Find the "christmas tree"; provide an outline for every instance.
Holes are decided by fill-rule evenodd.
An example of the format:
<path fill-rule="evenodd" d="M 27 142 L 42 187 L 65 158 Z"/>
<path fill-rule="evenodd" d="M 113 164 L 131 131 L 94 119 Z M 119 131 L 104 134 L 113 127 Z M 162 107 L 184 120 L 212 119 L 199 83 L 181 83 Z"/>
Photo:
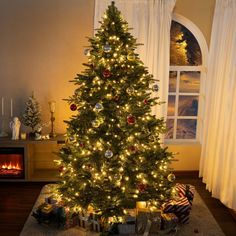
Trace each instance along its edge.
<path fill-rule="evenodd" d="M 85 50 L 88 60 L 85 71 L 77 76 L 73 81 L 76 87 L 73 95 L 67 100 L 74 114 L 67 123 L 67 138 L 66 143 L 59 153 L 60 158 L 58 162 L 61 171 L 60 175 L 62 180 L 59 184 L 58 193 L 68 207 L 76 211 L 91 208 L 103 217 L 120 216 L 124 215 L 127 208 L 134 208 L 137 201 L 146 201 L 157 207 L 162 203 L 173 196 L 173 188 L 175 176 L 171 173 L 168 165 L 173 155 L 160 145 L 160 135 L 165 131 L 165 122 L 151 114 L 151 107 L 160 104 L 157 97 L 153 97 L 151 94 L 158 91 L 158 86 L 156 81 L 143 64 L 135 50 L 138 45 L 135 38 L 130 34 L 127 22 L 123 18 L 113 2 L 108 8 L 101 23 L 101 27 L 97 31 L 95 37 L 89 38 L 90 46 Z"/>
<path fill-rule="evenodd" d="M 22 121 L 25 126 L 27 126 L 31 127 L 31 132 L 34 133 L 35 131 L 35 127 L 41 122 L 40 113 L 40 107 L 38 102 L 35 98 L 33 92 L 32 95 L 29 97 L 27 102 L 26 103 L 25 111 L 24 112 L 22 116 Z"/>

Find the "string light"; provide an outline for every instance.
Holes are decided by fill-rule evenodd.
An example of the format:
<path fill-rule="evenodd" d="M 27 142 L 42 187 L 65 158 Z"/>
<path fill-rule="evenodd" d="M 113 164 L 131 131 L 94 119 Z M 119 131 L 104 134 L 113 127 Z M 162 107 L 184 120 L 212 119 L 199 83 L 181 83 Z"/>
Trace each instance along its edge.
<path fill-rule="evenodd" d="M 126 175 L 125 180 L 128 181 L 129 179 L 128 175 L 127 177 Z"/>
<path fill-rule="evenodd" d="M 88 56 L 89 65 L 84 74 L 80 75 L 76 79 L 77 88 L 69 101 L 75 104 L 79 112 L 74 115 L 68 123 L 68 141 L 60 152 L 62 160 L 58 162 L 59 167 L 64 166 L 60 172 L 62 189 L 68 190 L 61 194 L 63 201 L 69 202 L 72 207 L 67 210 L 80 211 L 85 210 L 78 203 L 83 199 L 83 206 L 92 204 L 84 195 L 86 191 L 93 194 L 94 212 L 98 198 L 92 190 L 104 187 L 104 199 L 107 199 L 110 205 L 114 205 L 118 209 L 122 204 L 123 196 L 131 196 L 134 202 L 143 194 L 142 185 L 145 190 L 146 198 L 150 197 L 150 203 L 147 204 L 151 212 L 156 210 L 152 202 L 155 190 L 159 193 L 154 199 L 166 199 L 170 193 L 166 179 L 168 168 L 169 156 L 165 157 L 165 161 L 157 159 L 151 155 L 152 152 L 159 153 L 159 132 L 163 129 L 162 125 L 155 125 L 155 117 L 149 114 L 148 109 L 152 106 L 148 91 L 152 90 L 151 83 L 152 78 L 135 52 L 135 39 L 125 32 L 128 31 L 128 25 L 119 18 L 110 18 L 110 14 L 104 14 L 102 26 L 97 32 L 95 37 L 91 39 L 90 56 Z M 136 122 L 130 126 L 127 121 L 128 114 L 136 117 Z M 113 212 L 108 221 L 123 221 Z M 107 150 L 111 150 L 115 153 L 112 158 L 107 158 L 105 154 Z M 103 109 L 99 112 L 94 108 L 97 103 L 103 104 Z M 102 75 L 104 70 L 111 71 L 111 76 L 106 78 Z M 130 94 L 126 91 L 127 87 L 133 87 L 135 91 Z M 99 121 L 99 126 L 95 127 L 91 121 Z M 99 201 L 99 210 L 104 214 L 104 210 Z M 144 107 L 145 99 L 150 101 Z M 176 193 L 173 187 L 170 194 Z M 121 191 L 113 191 L 114 187 Z M 145 138 L 146 133 L 151 137 Z M 124 209 L 124 214 L 129 213 Z M 111 116 L 108 112 L 114 112 Z M 159 205 L 158 201 L 154 205 Z"/>

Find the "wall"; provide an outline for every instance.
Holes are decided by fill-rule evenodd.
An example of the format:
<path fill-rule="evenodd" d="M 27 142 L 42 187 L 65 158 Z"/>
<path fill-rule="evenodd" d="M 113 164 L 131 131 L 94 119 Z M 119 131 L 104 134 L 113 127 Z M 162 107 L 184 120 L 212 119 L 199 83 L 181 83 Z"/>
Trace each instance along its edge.
<path fill-rule="evenodd" d="M 215 0 L 177 0 L 175 5 L 174 12 L 183 16 L 194 23 L 199 29 L 202 33 L 205 38 L 207 44 L 210 45 L 211 29 L 214 10 Z M 173 168 L 176 170 L 199 170 L 199 164 L 201 152 L 201 145 L 200 141 L 195 143 L 168 144 L 169 150 L 176 154 L 175 157 L 178 161 L 173 162 L 171 166 Z"/>
<path fill-rule="evenodd" d="M 86 36 L 91 36 L 93 32 L 93 24 L 94 0 L 0 0 L 0 30 L 1 34 L 0 41 L 0 99 L 2 96 L 6 98 L 7 117 L 10 113 L 10 98 L 13 98 L 14 106 L 13 108 L 14 116 L 20 116 L 24 108 L 24 103 L 33 90 L 42 107 L 42 119 L 49 122 L 49 116 L 48 101 L 52 99 L 57 101 L 56 112 L 56 132 L 60 133 L 65 132 L 66 125 L 62 122 L 71 115 L 71 112 L 66 104 L 62 99 L 70 96 L 75 88 L 73 84 L 68 82 L 75 77 L 76 73 L 80 73 L 83 69 L 82 63 L 87 61 L 83 53 L 84 46 L 88 45 Z M 177 0 L 174 12 L 183 15 L 197 25 L 204 35 L 209 46 L 213 12 L 215 0 Z M 173 167 L 177 170 L 197 170 L 198 166 L 201 148 L 201 144 L 177 144 L 175 145 L 169 145 L 171 151 L 180 153 L 176 157 L 179 161 L 173 163 Z M 8 116 L 4 125 L 8 126 L 9 117 Z"/>
<path fill-rule="evenodd" d="M 72 79 L 83 69 L 82 62 L 86 62 L 86 58 L 83 53 L 84 47 L 88 44 L 85 36 L 91 36 L 93 31 L 93 24 L 94 0 L 55 0 L 0 0 L 0 29 L 1 33 L 0 42 L 0 97 L 5 97 L 6 102 L 5 104 L 7 116 L 10 114 L 10 98 L 13 98 L 13 111 L 15 116 L 20 116 L 24 108 L 24 103 L 33 90 L 36 97 L 39 101 L 42 107 L 42 119 L 49 122 L 49 116 L 48 101 L 52 99 L 57 101 L 56 112 L 56 131 L 61 133 L 65 131 L 65 127 L 63 120 L 68 119 L 70 112 L 68 107 L 63 99 L 71 95 L 74 88 L 74 84 L 67 82 Z M 7 117 L 6 127 L 10 118 Z"/>
<path fill-rule="evenodd" d="M 174 144 L 168 145 L 168 150 L 174 153 L 174 160 L 171 165 L 171 169 L 172 168 L 176 171 L 195 171 L 199 169 L 199 163 L 201 151 L 201 147 L 200 143 L 186 143 L 182 144 Z"/>
<path fill-rule="evenodd" d="M 174 12 L 182 15 L 192 21 L 201 31 L 205 37 L 206 41 L 209 47 L 210 41 L 212 22 L 212 20 L 214 12 L 215 0 L 176 0 L 176 4 L 174 10 Z"/>

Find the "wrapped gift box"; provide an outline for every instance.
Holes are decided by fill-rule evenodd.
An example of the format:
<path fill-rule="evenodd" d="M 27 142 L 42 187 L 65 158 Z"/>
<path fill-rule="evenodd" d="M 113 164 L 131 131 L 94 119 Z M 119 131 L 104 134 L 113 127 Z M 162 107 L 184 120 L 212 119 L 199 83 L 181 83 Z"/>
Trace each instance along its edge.
<path fill-rule="evenodd" d="M 45 199 L 45 203 L 52 204 L 52 205 L 57 203 L 57 200 L 52 196 L 47 197 Z"/>
<path fill-rule="evenodd" d="M 183 184 L 177 183 L 175 187 L 176 191 L 177 191 L 177 195 L 180 197 L 186 197 L 189 201 L 192 206 L 193 197 L 194 199 L 195 187 L 193 185 L 187 184 Z"/>
<path fill-rule="evenodd" d="M 187 214 L 177 214 L 178 219 L 181 224 L 188 224 L 190 219 L 189 216 L 190 216 L 190 212 L 185 213 Z"/>
<path fill-rule="evenodd" d="M 185 197 L 181 197 L 174 200 L 170 200 L 170 201 L 164 204 L 163 205 L 162 207 L 163 213 L 174 213 L 179 218 L 179 222 L 184 224 L 188 223 L 189 216 L 191 208 L 191 206 L 187 198 Z"/>
<path fill-rule="evenodd" d="M 35 212 L 32 213 L 32 215 L 38 222 L 39 223 L 50 224 L 53 217 L 53 210 L 51 206 L 45 203 L 42 204 L 37 208 Z"/>
<path fill-rule="evenodd" d="M 173 200 L 168 201 L 168 202 L 163 204 L 162 209 L 164 213 L 183 213 L 190 212 L 191 208 L 191 206 L 187 198 L 185 197 L 181 197 Z"/>
<path fill-rule="evenodd" d="M 91 226 L 91 230 L 97 232 L 101 232 L 101 226 L 98 215 L 94 213 L 90 213 L 89 215 L 89 219 Z"/>
<path fill-rule="evenodd" d="M 80 227 L 86 231 L 91 230 L 92 228 L 92 223 L 89 216 L 86 213 L 82 212 L 78 214 L 78 223 L 79 227 Z"/>
<path fill-rule="evenodd" d="M 148 231 L 149 233 L 153 234 L 157 233 L 158 232 L 156 231 L 161 229 L 161 210 L 157 209 L 155 211 L 151 211 L 146 209 L 138 209 L 138 212 L 136 222 L 136 233 L 141 234 L 143 234 Z"/>
<path fill-rule="evenodd" d="M 179 220 L 177 216 L 173 213 L 163 213 L 161 216 L 161 228 L 162 230 L 171 229 L 177 226 Z"/>
<path fill-rule="evenodd" d="M 49 204 L 45 204 L 41 209 L 41 212 L 47 214 L 51 213 L 53 210 L 53 206 Z"/>
<path fill-rule="evenodd" d="M 126 224 L 118 224 L 118 230 L 119 234 L 127 234 L 125 235 L 130 234 L 135 234 L 135 228 L 136 230 L 135 224 L 128 224 L 124 223 Z"/>
<path fill-rule="evenodd" d="M 79 225 L 79 218 L 78 214 L 74 213 L 72 215 L 68 214 L 66 214 L 66 220 L 64 226 L 65 229 L 71 228 Z"/>

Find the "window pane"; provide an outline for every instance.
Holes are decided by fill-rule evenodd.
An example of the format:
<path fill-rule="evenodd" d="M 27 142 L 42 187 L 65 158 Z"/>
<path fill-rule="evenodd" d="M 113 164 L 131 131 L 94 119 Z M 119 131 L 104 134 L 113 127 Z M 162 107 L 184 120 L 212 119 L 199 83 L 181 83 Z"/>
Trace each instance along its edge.
<path fill-rule="evenodd" d="M 199 93 L 200 89 L 200 72 L 198 71 L 185 71 L 180 73 L 180 83 L 179 92 L 194 93 Z"/>
<path fill-rule="evenodd" d="M 168 108 L 167 115 L 170 116 L 176 115 L 175 114 L 175 96 L 169 95 L 168 98 Z"/>
<path fill-rule="evenodd" d="M 167 131 L 166 130 L 165 137 L 167 139 L 173 139 L 174 124 L 174 119 L 167 119 L 166 123 L 166 127 Z"/>
<path fill-rule="evenodd" d="M 179 96 L 178 113 L 179 116 L 197 116 L 198 110 L 198 96 Z"/>
<path fill-rule="evenodd" d="M 177 72 L 175 71 L 170 71 L 169 74 L 169 92 L 176 92 L 176 86 L 177 76 Z"/>
<path fill-rule="evenodd" d="M 183 65 L 192 66 L 201 65 L 202 63 L 202 57 L 200 48 L 198 43 L 196 39 L 190 31 L 185 27 L 181 24 L 174 21 L 172 21 L 170 35 L 170 65 Z"/>
<path fill-rule="evenodd" d="M 177 131 L 176 138 L 179 139 L 195 139 L 196 137 L 196 132 L 197 120 L 195 119 L 178 119 L 177 122 Z"/>

